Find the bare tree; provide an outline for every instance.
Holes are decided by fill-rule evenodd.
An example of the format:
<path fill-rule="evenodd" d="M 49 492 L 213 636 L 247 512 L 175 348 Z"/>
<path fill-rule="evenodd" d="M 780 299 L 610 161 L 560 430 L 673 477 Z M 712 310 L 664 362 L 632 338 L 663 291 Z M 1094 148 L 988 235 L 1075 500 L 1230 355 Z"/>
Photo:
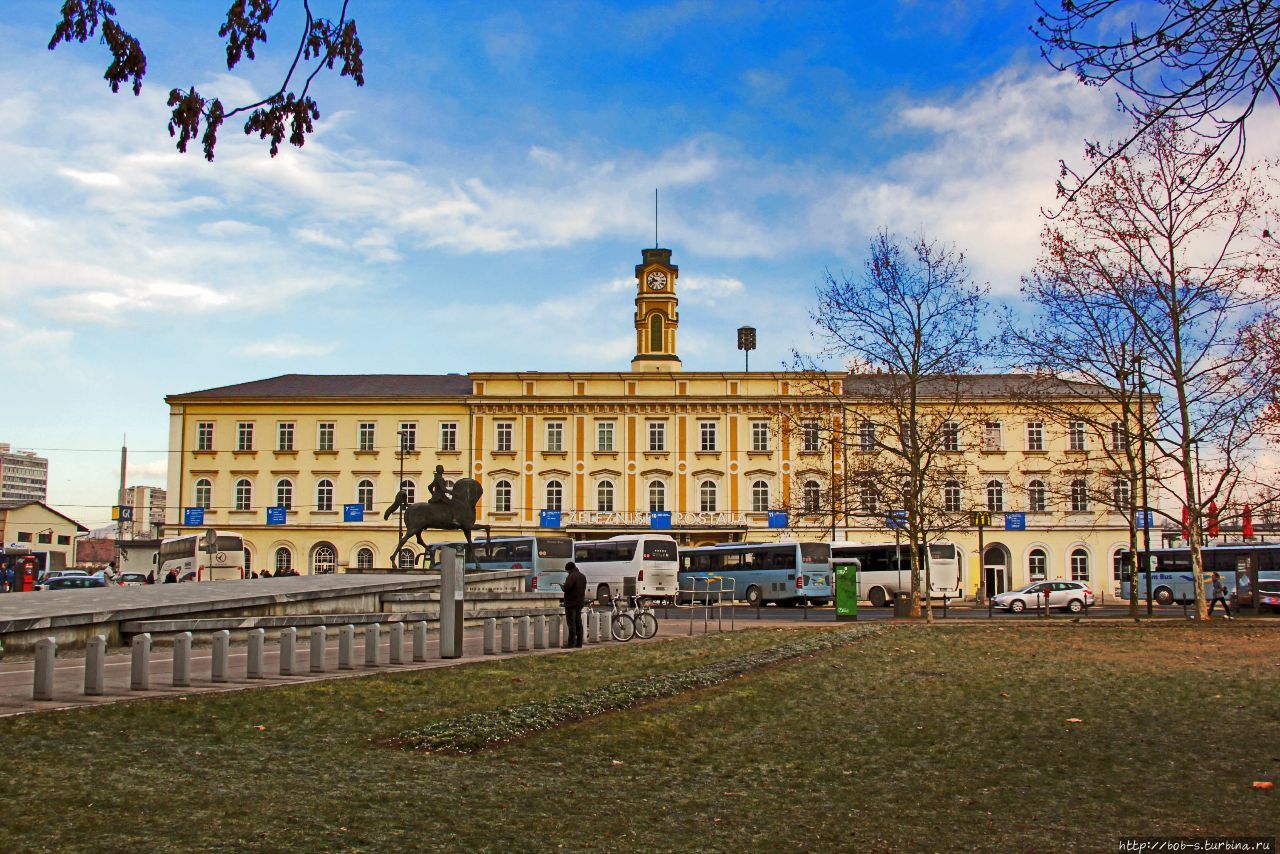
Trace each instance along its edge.
<path fill-rule="evenodd" d="M 300 0 L 302 12 L 301 32 L 285 77 L 276 91 L 252 103 L 228 108 L 218 97 L 207 98 L 194 89 L 172 88 L 167 101 L 173 112 L 167 127 L 180 152 L 186 152 L 189 142 L 198 137 L 206 159 L 213 160 L 218 131 L 224 120 L 246 113 L 244 132 L 270 140 L 269 153 L 274 157 L 287 133 L 290 144 L 301 147 L 321 113 L 309 89 L 319 73 L 339 65 L 339 77 L 351 77 L 358 87 L 364 84 L 362 50 L 354 19 L 347 18 L 348 0 L 342 0 L 337 20 L 314 15 L 311 0 Z M 123 83 L 129 82 L 135 96 L 140 94 L 148 62 L 140 41 L 119 24 L 115 7 L 107 0 L 65 0 L 48 48 L 53 51 L 61 42 L 85 42 L 98 35 L 113 57 L 104 75 L 112 91 L 117 93 Z M 267 27 L 282 0 L 233 0 L 217 36 L 224 39 L 228 71 L 234 69 L 242 59 L 255 60 L 258 46 L 267 42 Z"/>

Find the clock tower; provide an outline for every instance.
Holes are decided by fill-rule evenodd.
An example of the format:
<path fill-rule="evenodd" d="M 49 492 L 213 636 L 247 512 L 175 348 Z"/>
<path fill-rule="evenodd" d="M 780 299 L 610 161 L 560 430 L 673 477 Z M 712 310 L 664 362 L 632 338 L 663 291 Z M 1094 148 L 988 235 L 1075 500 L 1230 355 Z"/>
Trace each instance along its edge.
<path fill-rule="evenodd" d="M 678 323 L 678 300 L 674 291 L 679 268 L 671 264 L 671 249 L 655 248 L 642 250 L 642 261 L 635 269 L 638 291 L 636 299 L 635 325 L 637 336 L 637 354 L 632 360 L 632 371 L 680 371 L 681 363 L 676 353 L 676 335 Z"/>

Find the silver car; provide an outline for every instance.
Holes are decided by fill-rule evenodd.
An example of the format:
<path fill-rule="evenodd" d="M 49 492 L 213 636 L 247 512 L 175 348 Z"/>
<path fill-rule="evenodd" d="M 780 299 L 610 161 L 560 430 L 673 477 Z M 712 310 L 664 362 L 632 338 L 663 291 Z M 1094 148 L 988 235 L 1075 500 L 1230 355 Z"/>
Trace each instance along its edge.
<path fill-rule="evenodd" d="M 1094 604 L 1094 594 L 1084 582 L 1054 580 L 1033 582 L 1017 590 L 996 595 L 992 599 L 992 607 L 1016 613 L 1029 609 L 1036 609 L 1044 606 L 1047 593 L 1049 608 L 1066 610 L 1072 613 L 1079 613 Z"/>

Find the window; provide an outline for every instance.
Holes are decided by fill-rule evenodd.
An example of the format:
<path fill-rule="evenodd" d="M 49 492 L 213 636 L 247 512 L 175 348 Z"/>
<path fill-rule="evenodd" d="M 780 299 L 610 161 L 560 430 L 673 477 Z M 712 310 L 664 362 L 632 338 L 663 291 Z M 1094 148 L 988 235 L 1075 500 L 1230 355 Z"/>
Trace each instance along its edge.
<path fill-rule="evenodd" d="M 320 544 L 315 550 L 313 554 L 313 559 L 312 574 L 330 574 L 335 572 L 337 564 L 336 553 L 333 547 L 327 544 Z"/>
<path fill-rule="evenodd" d="M 400 482 L 399 489 L 405 493 L 405 504 L 407 505 L 415 503 L 416 497 L 416 485 L 414 481 L 410 479 L 405 479 Z"/>
<path fill-rule="evenodd" d="M 659 353 L 663 351 L 663 324 L 662 317 L 657 314 L 651 315 L 649 326 L 649 350 L 653 353 Z"/>
<path fill-rule="evenodd" d="M 1111 426 L 1111 446 L 1112 450 L 1121 451 L 1126 451 L 1129 446 L 1129 435 L 1124 423 L 1120 421 L 1114 421 Z"/>
<path fill-rule="evenodd" d="M 947 421 L 943 423 L 942 432 L 942 450 L 948 452 L 958 452 L 960 449 L 960 426 L 959 422 L 953 421 Z"/>
<path fill-rule="evenodd" d="M 717 509 L 717 487 L 714 481 L 707 480 L 702 482 L 699 487 L 700 512 L 715 512 Z"/>
<path fill-rule="evenodd" d="M 398 436 L 400 448 L 407 453 L 417 451 L 416 438 L 417 426 L 417 422 L 401 422 L 399 426 Z M 456 450 L 456 448 L 446 448 L 444 444 L 444 424 L 442 424 L 440 450 Z M 455 437 L 456 435 L 456 424 L 455 426 Z"/>
<path fill-rule="evenodd" d="M 564 452 L 564 422 L 560 421 L 551 421 L 546 423 L 546 451 L 551 452 Z"/>
<path fill-rule="evenodd" d="M 1044 426 L 1042 421 L 1030 421 L 1026 423 L 1026 450 L 1034 452 L 1044 451 Z"/>
<path fill-rule="evenodd" d="M 1073 420 L 1068 423 L 1068 447 L 1070 451 L 1082 451 L 1086 450 L 1085 434 L 1085 422 L 1077 420 Z"/>
<path fill-rule="evenodd" d="M 613 512 L 614 508 L 614 484 L 608 480 L 603 480 L 597 486 L 597 510 L 601 512 Z"/>
<path fill-rule="evenodd" d="M 810 479 L 805 481 L 802 487 L 802 503 L 804 512 L 810 514 L 819 512 L 821 505 L 821 484 L 816 480 Z"/>
<path fill-rule="evenodd" d="M 417 563 L 413 551 L 408 548 L 403 548 L 398 555 L 398 567 L 402 569 L 413 569 Z"/>
<path fill-rule="evenodd" d="M 295 424 L 292 422 L 280 422 L 278 425 L 278 441 L 277 446 L 279 451 L 294 451 L 294 446 Z"/>
<path fill-rule="evenodd" d="M 37 535 L 37 539 L 39 543 L 52 544 L 52 532 L 42 532 Z"/>
<path fill-rule="evenodd" d="M 374 484 L 372 480 L 364 479 L 358 483 L 356 493 L 356 501 L 363 506 L 365 511 L 372 511 L 374 508 Z"/>
<path fill-rule="evenodd" d="M 1047 576 L 1047 555 L 1043 549 L 1037 548 L 1031 551 L 1028 556 L 1028 573 L 1030 581 L 1043 581 Z"/>
<path fill-rule="evenodd" d="M 513 423 L 508 421 L 504 421 L 495 423 L 495 451 L 500 452 L 511 452 L 513 449 Z"/>
<path fill-rule="evenodd" d="M 235 487 L 235 510 L 240 511 L 247 511 L 252 509 L 252 484 L 250 480 L 243 478 L 236 482 Z"/>
<path fill-rule="evenodd" d="M 363 452 L 375 451 L 375 422 L 359 422 L 358 427 L 358 443 L 357 450 Z"/>
<path fill-rule="evenodd" d="M 252 558 L 252 553 L 249 548 L 243 548 L 245 575 L 247 578 L 253 567 Z"/>
<path fill-rule="evenodd" d="M 651 452 L 665 452 L 665 422 L 659 421 L 650 421 L 648 424 L 648 450 Z"/>
<path fill-rule="evenodd" d="M 665 511 L 665 485 L 662 481 L 654 480 L 649 483 L 648 488 L 648 500 L 650 512 L 661 512 Z"/>
<path fill-rule="evenodd" d="M 356 556 L 356 566 L 360 569 L 371 569 L 373 566 L 374 556 L 372 550 L 366 547 L 358 550 Z"/>
<path fill-rule="evenodd" d="M 276 485 L 276 501 L 275 506 L 290 510 L 292 509 L 293 484 L 289 479 L 280 479 Z"/>
<path fill-rule="evenodd" d="M 820 433 L 819 423 L 816 421 L 805 421 L 802 425 L 802 452 L 815 452 L 819 451 Z"/>
<path fill-rule="evenodd" d="M 506 480 L 500 480 L 495 483 L 494 490 L 494 512 L 505 514 L 512 512 L 512 486 L 510 482 Z"/>
<path fill-rule="evenodd" d="M 322 451 L 331 451 L 335 450 L 335 422 L 319 422 L 318 427 L 317 450 Z"/>
<path fill-rule="evenodd" d="M 212 504 L 211 500 L 212 496 L 212 484 L 210 479 L 202 478 L 196 481 L 194 491 L 194 503 L 196 507 L 207 509 L 211 508 Z"/>
<path fill-rule="evenodd" d="M 1081 582 L 1089 582 L 1089 564 L 1088 553 L 1082 548 L 1077 548 L 1071 552 L 1070 559 L 1071 580 Z"/>
<path fill-rule="evenodd" d="M 859 425 L 858 431 L 859 445 L 859 450 L 863 452 L 871 452 L 875 450 L 875 425 L 870 420 L 862 420 Z"/>
<path fill-rule="evenodd" d="M 951 480 L 944 483 L 943 494 L 944 510 L 947 512 L 962 512 L 962 490 L 960 482 L 955 480 Z"/>
<path fill-rule="evenodd" d="M 32 532 L 18 532 L 17 537 L 17 542 L 32 542 Z"/>
<path fill-rule="evenodd" d="M 213 422 L 207 421 L 197 422 L 197 443 L 196 450 L 201 451 L 212 451 L 214 447 L 214 426 Z"/>
<path fill-rule="evenodd" d="M 1076 479 L 1071 481 L 1070 490 L 1070 506 L 1072 512 L 1087 512 L 1089 509 L 1089 502 L 1087 488 L 1087 482 L 1083 479 Z"/>
<path fill-rule="evenodd" d="M 601 421 L 596 424 L 597 432 L 596 450 L 603 452 L 611 452 L 615 450 L 614 445 L 614 439 L 615 423 L 612 421 Z"/>
<path fill-rule="evenodd" d="M 239 451 L 253 451 L 253 434 L 254 424 L 251 422 L 237 422 L 237 444 L 236 449 Z"/>
<path fill-rule="evenodd" d="M 71 537 L 67 535 L 58 535 L 57 539 L 58 545 L 71 545 Z"/>
<path fill-rule="evenodd" d="M 990 480 L 987 484 L 987 509 L 991 512 L 1003 512 L 1004 508 L 1003 493 L 1003 485 L 1001 481 L 997 480 Z"/>
<path fill-rule="evenodd" d="M 1031 512 L 1047 512 L 1047 495 L 1046 484 L 1041 480 L 1033 480 L 1028 483 L 1028 510 Z"/>
<path fill-rule="evenodd" d="M 752 450 L 756 452 L 767 452 L 770 450 L 769 443 L 769 422 L 765 421 L 754 421 L 751 423 L 752 445 Z"/>
<path fill-rule="evenodd" d="M 983 451 L 1003 451 L 1003 445 L 1002 424 L 998 421 L 988 421 L 984 423 L 983 444 Z"/>
<path fill-rule="evenodd" d="M 879 494 L 875 485 L 869 481 L 865 481 L 860 485 L 859 496 L 859 504 L 861 512 L 867 514 L 874 514 L 878 512 L 879 506 Z"/>
<path fill-rule="evenodd" d="M 703 452 L 715 452 L 717 449 L 717 422 L 711 421 L 701 421 L 699 425 L 700 442 L 699 449 Z"/>
<path fill-rule="evenodd" d="M 317 483 L 316 508 L 319 511 L 328 512 L 333 510 L 334 485 L 332 481 L 328 479 L 322 479 Z"/>
<path fill-rule="evenodd" d="M 767 482 L 762 480 L 758 480 L 752 483 L 751 492 L 752 511 L 758 513 L 767 512 L 769 508 L 769 486 Z"/>
<path fill-rule="evenodd" d="M 1123 552 L 1118 551 L 1114 553 L 1112 560 L 1113 574 L 1113 579 L 1118 582 L 1123 581 L 1126 576 L 1125 570 L 1126 568 L 1126 563 Z"/>
<path fill-rule="evenodd" d="M 276 575 L 287 574 L 291 573 L 293 564 L 291 551 L 285 547 L 281 547 L 276 550 L 274 563 Z"/>
<path fill-rule="evenodd" d="M 1112 489 L 1112 500 L 1113 506 L 1117 511 L 1126 512 L 1131 509 L 1131 493 L 1129 481 L 1125 478 L 1117 478 L 1113 480 Z"/>
<path fill-rule="evenodd" d="M 558 480 L 549 480 L 546 485 L 546 494 L 545 509 L 555 511 L 559 511 L 563 509 L 563 484 Z"/>

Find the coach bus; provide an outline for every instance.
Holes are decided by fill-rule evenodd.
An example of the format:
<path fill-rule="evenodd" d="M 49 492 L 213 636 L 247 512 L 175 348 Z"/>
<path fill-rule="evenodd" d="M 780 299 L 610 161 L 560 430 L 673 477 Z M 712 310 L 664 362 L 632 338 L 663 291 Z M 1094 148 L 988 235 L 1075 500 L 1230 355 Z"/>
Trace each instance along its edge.
<path fill-rule="evenodd" d="M 830 551 L 826 542 L 791 542 L 774 543 L 730 543 L 680 549 L 680 582 L 682 602 L 694 599 L 694 594 L 686 591 L 707 587 L 706 579 L 720 578 L 732 586 L 733 598 L 757 606 L 769 603 L 791 606 L 804 602 L 816 606 L 826 604 L 832 597 Z"/>
<path fill-rule="evenodd" d="M 913 548 L 909 544 L 879 543 L 872 544 L 844 541 L 830 543 L 830 560 L 833 571 L 839 565 L 851 560 L 859 561 L 858 584 L 858 598 L 879 607 L 891 604 L 898 592 L 910 593 L 911 589 Z M 958 552 L 953 543 L 942 541 L 928 544 L 929 598 L 961 599 L 961 585 Z"/>
<path fill-rule="evenodd" d="M 156 558 L 157 582 L 161 582 L 172 569 L 180 581 L 238 580 L 245 577 L 246 557 L 242 535 L 233 532 L 217 531 L 216 536 L 216 549 L 211 553 L 206 550 L 205 535 L 191 534 L 162 539 Z"/>
<path fill-rule="evenodd" d="M 522 569 L 527 571 L 525 586 L 526 591 L 558 591 L 566 575 L 565 566 L 573 557 L 573 541 L 567 536 L 523 536 L 519 537 L 506 537 L 475 541 L 473 546 L 474 562 L 466 565 L 466 569 L 476 571 Z M 439 567 L 442 550 L 448 548 L 462 549 L 467 545 L 463 541 L 432 544 L 430 552 L 430 566 Z"/>
<path fill-rule="evenodd" d="M 597 600 L 634 595 L 649 601 L 669 601 L 676 595 L 678 563 L 676 541 L 668 535 L 640 534 L 614 536 L 606 540 L 578 541 L 574 543 L 574 562 L 587 578 L 587 595 L 594 595 Z"/>
<path fill-rule="evenodd" d="M 1206 597 L 1212 597 L 1211 574 L 1218 571 L 1227 590 L 1232 591 L 1240 605 L 1252 605 L 1251 572 L 1256 570 L 1259 581 L 1280 581 L 1280 544 L 1205 545 L 1202 550 Z M 1151 597 L 1157 604 L 1168 605 L 1176 602 L 1194 600 L 1195 594 L 1190 548 L 1151 549 Z M 1147 599 L 1147 572 L 1141 569 L 1138 574 L 1138 598 Z M 1121 598 L 1127 600 L 1131 597 L 1127 572 L 1121 583 Z M 1128 550 L 1120 552 L 1121 565 L 1128 566 Z M 1141 565 L 1141 551 L 1137 555 Z"/>

